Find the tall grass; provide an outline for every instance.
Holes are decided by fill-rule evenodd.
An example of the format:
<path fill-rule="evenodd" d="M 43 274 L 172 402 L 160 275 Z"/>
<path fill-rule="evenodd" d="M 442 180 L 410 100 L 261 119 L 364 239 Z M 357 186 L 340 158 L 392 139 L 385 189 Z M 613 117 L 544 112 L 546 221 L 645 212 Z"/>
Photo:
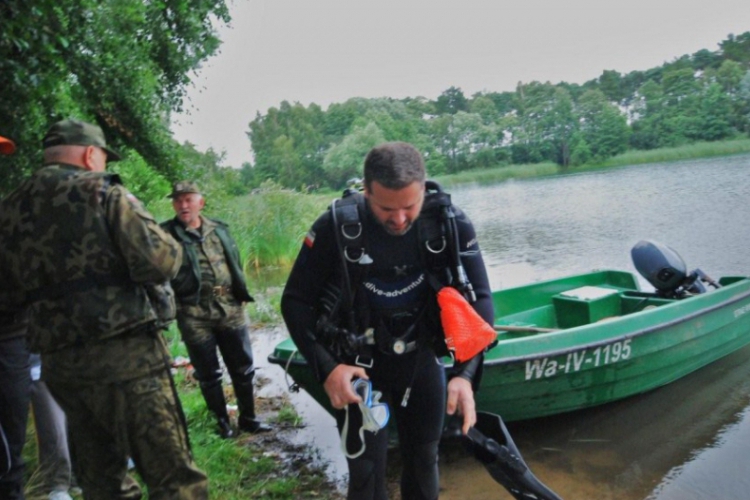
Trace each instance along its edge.
<path fill-rule="evenodd" d="M 741 138 L 736 140 L 713 142 L 701 142 L 668 148 L 662 148 L 651 150 L 631 150 L 611 158 L 596 166 L 601 167 L 609 167 L 684 160 L 738 154 L 750 152 L 750 138 Z"/>
<path fill-rule="evenodd" d="M 289 266 L 295 259 L 305 234 L 314 220 L 324 209 L 330 201 L 329 197 L 307 195 L 266 182 L 262 187 L 249 195 L 220 201 L 216 208 L 217 217 L 221 218 L 230 224 L 232 233 L 239 246 L 246 269 L 257 269 L 268 266 Z"/>

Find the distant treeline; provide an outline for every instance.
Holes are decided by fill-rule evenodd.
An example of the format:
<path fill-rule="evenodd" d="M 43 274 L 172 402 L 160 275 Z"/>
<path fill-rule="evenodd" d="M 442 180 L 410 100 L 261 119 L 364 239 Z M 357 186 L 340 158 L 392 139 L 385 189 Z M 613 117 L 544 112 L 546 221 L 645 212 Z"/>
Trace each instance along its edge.
<path fill-rule="evenodd" d="M 291 188 L 342 188 L 348 179 L 360 175 L 363 156 L 372 146 L 390 139 L 413 143 L 425 153 L 429 175 L 440 175 L 507 164 L 526 164 L 551 161 L 563 167 L 597 163 L 630 149 L 643 150 L 731 138 L 750 133 L 750 31 L 721 41 L 718 51 L 701 50 L 649 70 L 623 74 L 610 70 L 583 84 L 520 82 L 513 92 L 479 92 L 468 98 L 459 87 L 450 87 L 437 98 L 376 99 L 354 98 L 330 105 L 325 111 L 317 103 L 306 106 L 284 102 L 251 121 L 249 133 L 256 162 L 242 166 L 242 181 L 252 187 L 269 178 Z"/>

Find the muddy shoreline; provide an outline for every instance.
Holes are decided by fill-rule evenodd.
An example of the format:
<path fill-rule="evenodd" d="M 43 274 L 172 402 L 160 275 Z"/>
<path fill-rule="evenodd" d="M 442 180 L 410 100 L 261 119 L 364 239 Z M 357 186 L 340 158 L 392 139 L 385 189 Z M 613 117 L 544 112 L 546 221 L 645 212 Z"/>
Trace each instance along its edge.
<path fill-rule="evenodd" d="M 281 367 L 269 363 L 267 358 L 276 344 L 288 336 L 284 326 L 265 326 L 251 329 L 251 337 L 256 368 L 256 411 L 259 417 L 273 422 L 283 407 L 291 404 L 300 417 L 300 422 L 296 425 L 289 423 L 274 423 L 274 431 L 257 435 L 241 434 L 240 443 L 249 446 L 262 448 L 265 455 L 273 459 L 277 466 L 276 475 L 294 475 L 300 477 L 309 476 L 310 479 L 325 477 L 321 491 L 310 491 L 308 497 L 335 500 L 345 499 L 346 488 L 345 463 L 333 463 L 329 458 L 333 450 L 317 439 L 321 433 L 313 429 L 313 425 L 318 426 L 323 415 L 316 411 L 313 405 L 319 406 L 307 394 L 289 391 L 290 379 L 286 378 Z M 335 423 L 330 417 L 331 432 L 323 432 L 329 442 L 335 434 Z M 303 480 L 303 484 L 311 482 Z"/>

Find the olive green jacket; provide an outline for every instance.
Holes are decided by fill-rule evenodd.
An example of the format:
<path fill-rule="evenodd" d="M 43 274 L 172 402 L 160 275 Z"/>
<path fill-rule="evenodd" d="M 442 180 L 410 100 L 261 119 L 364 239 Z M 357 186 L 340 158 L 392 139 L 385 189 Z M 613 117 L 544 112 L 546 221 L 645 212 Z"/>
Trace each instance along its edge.
<path fill-rule="evenodd" d="M 189 235 L 180 220 L 176 217 L 161 223 L 161 227 L 183 245 L 183 260 L 178 274 L 171 282 L 178 303 L 194 305 L 199 304 L 201 293 L 201 274 L 197 246 L 201 243 Z M 240 256 L 238 246 L 230 234 L 226 223 L 213 219 L 208 219 L 216 225 L 215 231 L 224 249 L 225 258 L 232 278 L 231 290 L 234 297 L 238 302 L 250 302 L 255 301 L 248 291 L 245 277 L 240 261 Z"/>

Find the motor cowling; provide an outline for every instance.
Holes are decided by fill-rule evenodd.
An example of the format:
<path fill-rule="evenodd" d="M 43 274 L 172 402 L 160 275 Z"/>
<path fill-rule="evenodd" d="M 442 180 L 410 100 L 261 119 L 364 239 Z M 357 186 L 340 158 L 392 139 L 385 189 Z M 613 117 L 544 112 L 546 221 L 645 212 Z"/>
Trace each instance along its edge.
<path fill-rule="evenodd" d="M 659 291 L 665 294 L 672 294 L 683 285 L 688 275 L 686 264 L 675 250 L 665 245 L 649 240 L 641 240 L 631 249 L 631 254 L 634 265 L 638 272 L 652 285 Z"/>

